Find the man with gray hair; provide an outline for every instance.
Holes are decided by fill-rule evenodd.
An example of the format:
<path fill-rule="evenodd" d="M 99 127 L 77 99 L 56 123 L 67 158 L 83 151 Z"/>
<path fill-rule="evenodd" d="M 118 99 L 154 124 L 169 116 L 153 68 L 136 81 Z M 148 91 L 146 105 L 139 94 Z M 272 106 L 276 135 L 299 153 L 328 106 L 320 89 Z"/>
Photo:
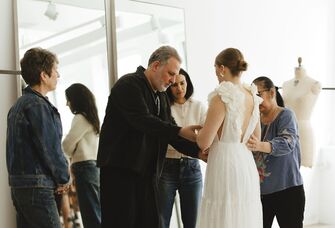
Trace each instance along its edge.
<path fill-rule="evenodd" d="M 102 223 L 102 227 L 115 228 L 129 228 L 138 227 L 155 228 L 160 227 L 158 214 L 156 193 L 157 187 L 157 180 L 160 176 L 168 144 L 190 156 L 195 157 L 203 156 L 195 142 L 196 136 L 195 131 L 199 126 L 178 127 L 172 117 L 168 98 L 165 90 L 175 81 L 175 77 L 179 72 L 181 60 L 176 50 L 169 46 L 162 46 L 153 52 L 149 60 L 147 69 L 139 66 L 136 72 L 125 75 L 119 79 L 113 87 L 109 97 L 105 116 L 100 135 L 98 154 L 98 166 L 100 167 Z"/>

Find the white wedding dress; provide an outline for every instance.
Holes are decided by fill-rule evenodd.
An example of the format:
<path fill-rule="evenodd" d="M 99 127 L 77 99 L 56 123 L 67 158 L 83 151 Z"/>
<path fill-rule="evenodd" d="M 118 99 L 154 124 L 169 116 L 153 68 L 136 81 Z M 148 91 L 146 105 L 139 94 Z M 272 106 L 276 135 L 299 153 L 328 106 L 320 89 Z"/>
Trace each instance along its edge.
<path fill-rule="evenodd" d="M 254 130 L 259 120 L 259 104 L 263 100 L 256 95 L 256 86 L 242 85 L 252 93 L 254 103 L 253 112 L 246 130 L 243 139 L 241 140 L 244 117 L 245 97 L 241 87 L 230 82 L 222 82 L 209 96 L 209 100 L 216 95 L 220 96 L 226 107 L 226 113 L 221 136 L 216 136 L 210 148 L 207 164 L 204 191 L 197 221 L 197 228 L 262 228 L 262 207 L 260 197 L 260 186 L 259 177 L 255 162 L 251 151 L 247 149 L 245 144 Z"/>

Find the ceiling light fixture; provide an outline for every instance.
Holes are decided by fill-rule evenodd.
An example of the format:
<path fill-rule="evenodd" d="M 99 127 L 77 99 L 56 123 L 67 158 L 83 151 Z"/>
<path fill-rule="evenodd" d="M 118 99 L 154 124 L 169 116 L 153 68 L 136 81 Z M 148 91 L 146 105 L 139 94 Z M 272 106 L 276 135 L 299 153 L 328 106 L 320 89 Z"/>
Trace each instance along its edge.
<path fill-rule="evenodd" d="M 58 15 L 58 13 L 56 9 L 56 5 L 54 3 L 50 2 L 49 3 L 46 10 L 44 14 L 46 16 L 51 20 L 56 20 Z"/>

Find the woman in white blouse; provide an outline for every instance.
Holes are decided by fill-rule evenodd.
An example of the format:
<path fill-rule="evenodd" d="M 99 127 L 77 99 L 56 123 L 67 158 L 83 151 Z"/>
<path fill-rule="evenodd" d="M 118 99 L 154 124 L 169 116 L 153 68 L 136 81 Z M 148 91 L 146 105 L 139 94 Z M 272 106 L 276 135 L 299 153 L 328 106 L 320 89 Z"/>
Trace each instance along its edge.
<path fill-rule="evenodd" d="M 70 157 L 71 163 L 71 169 L 74 176 L 76 187 L 78 200 L 83 222 L 84 228 L 95 228 L 100 227 L 101 221 L 100 196 L 100 170 L 96 165 L 98 141 L 98 137 L 100 130 L 100 124 L 94 96 L 90 90 L 85 86 L 79 83 L 75 83 L 66 89 L 65 92 L 67 103 L 72 113 L 75 115 L 72 121 L 71 128 L 69 132 L 66 136 L 63 142 L 63 151 Z"/>
<path fill-rule="evenodd" d="M 163 224 L 162 228 L 168 228 L 169 226 L 174 200 L 177 189 L 180 197 L 181 217 L 183 222 L 184 228 L 195 228 L 197 213 L 201 198 L 202 192 L 202 176 L 200 166 L 198 159 L 188 157 L 175 150 L 175 149 L 169 145 L 161 177 L 159 183 L 159 190 L 158 194 L 159 198 L 159 207 L 160 217 Z M 170 86 L 167 90 L 171 105 L 171 112 L 178 126 L 196 125 L 201 124 L 205 116 L 205 108 L 200 102 L 191 98 L 193 91 L 193 85 L 187 72 L 182 69 L 176 77 L 175 83 Z"/>

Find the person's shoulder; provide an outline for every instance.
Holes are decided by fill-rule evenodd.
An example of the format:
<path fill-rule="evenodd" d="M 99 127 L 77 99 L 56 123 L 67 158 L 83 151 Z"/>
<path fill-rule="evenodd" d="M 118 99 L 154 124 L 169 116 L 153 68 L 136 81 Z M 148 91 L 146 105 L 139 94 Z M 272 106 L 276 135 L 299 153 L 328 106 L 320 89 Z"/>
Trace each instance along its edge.
<path fill-rule="evenodd" d="M 73 118 L 74 121 L 83 122 L 87 122 L 86 118 L 83 114 L 77 113 L 79 114 L 75 114 Z"/>
<path fill-rule="evenodd" d="M 141 66 L 139 66 L 135 72 L 128 73 L 120 77 L 115 84 L 115 85 L 125 83 L 138 83 L 140 81 L 146 81 L 144 71 L 146 70 Z"/>
<path fill-rule="evenodd" d="M 219 100 L 220 100 L 225 103 L 229 103 L 233 100 L 234 96 L 234 92 L 233 83 L 224 81 L 225 82 L 222 82 L 216 87 L 214 91 L 211 92 L 208 96 L 208 103 L 216 102 Z"/>
<path fill-rule="evenodd" d="M 23 105 L 21 106 L 27 108 L 28 108 L 36 106 L 43 106 L 48 105 L 47 101 L 45 101 L 45 99 L 41 97 L 36 94 L 32 93 L 25 93 L 17 100 L 17 104 Z"/>
<path fill-rule="evenodd" d="M 236 89 L 233 83 L 229 81 L 225 81 L 223 82 L 222 82 L 216 87 L 215 92 L 221 95 L 227 95 L 231 93 L 235 93 L 233 92 L 237 90 Z"/>
<path fill-rule="evenodd" d="M 252 84 L 242 83 L 242 87 L 247 90 L 251 92 L 256 92 L 257 91 L 257 87 L 253 82 Z"/>
<path fill-rule="evenodd" d="M 128 73 L 122 76 L 117 80 L 116 84 L 119 83 L 130 82 L 135 80 L 139 77 L 135 77 L 137 76 L 136 72 L 131 72 L 133 73 Z"/>
<path fill-rule="evenodd" d="M 141 79 L 136 73 L 131 73 L 124 75 L 118 79 L 112 88 L 112 92 L 121 91 L 122 91 L 126 88 L 130 88 L 131 87 L 135 88 L 140 86 L 141 84 Z"/>
<path fill-rule="evenodd" d="M 290 108 L 286 107 L 284 107 L 280 115 L 281 118 L 293 117 L 295 116 L 295 112 Z"/>
<path fill-rule="evenodd" d="M 319 94 L 322 88 L 321 84 L 320 82 L 313 79 L 313 84 L 312 82 L 311 90 L 313 94 Z"/>
<path fill-rule="evenodd" d="M 77 113 L 79 114 L 75 114 L 73 118 L 73 123 L 77 123 L 77 126 L 82 126 L 80 127 L 85 128 L 91 126 L 91 125 L 87 119 L 83 114 Z"/>

